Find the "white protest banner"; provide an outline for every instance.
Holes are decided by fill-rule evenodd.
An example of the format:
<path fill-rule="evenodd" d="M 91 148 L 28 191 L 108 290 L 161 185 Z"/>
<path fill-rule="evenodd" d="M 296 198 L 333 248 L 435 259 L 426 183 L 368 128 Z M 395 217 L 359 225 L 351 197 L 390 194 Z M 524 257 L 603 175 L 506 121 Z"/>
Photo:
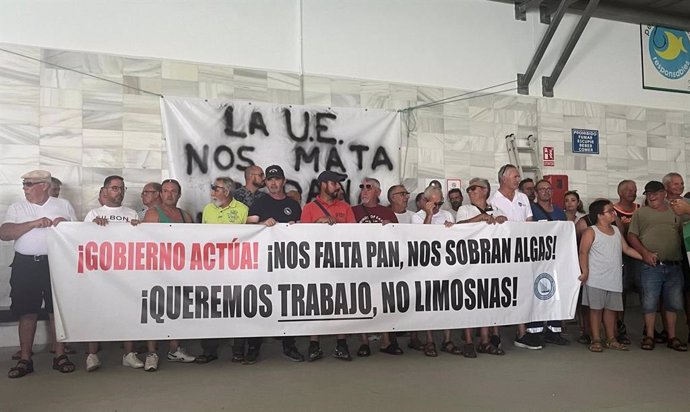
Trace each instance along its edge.
<path fill-rule="evenodd" d="M 579 286 L 579 274 L 574 229 L 571 222 L 506 223 L 501 225 L 465 224 L 449 228 L 433 225 L 296 224 L 267 227 L 256 225 L 144 224 L 134 227 L 122 223 L 102 227 L 89 223 L 65 223 L 51 230 L 49 253 L 58 339 L 65 341 L 146 340 L 151 339 L 304 335 L 459 328 L 522 323 L 530 321 L 570 319 L 574 316 Z"/>
<path fill-rule="evenodd" d="M 304 200 L 310 200 L 319 190 L 316 178 L 321 171 L 330 170 L 347 174 L 348 178 L 343 184 L 345 196 L 354 201 L 357 195 L 357 186 L 363 177 L 377 178 L 385 189 L 399 182 L 400 121 L 397 113 L 388 111 L 350 108 L 332 108 L 292 105 L 280 105 L 254 102 L 166 97 L 161 99 L 163 133 L 167 143 L 167 150 L 171 174 L 184 188 L 181 205 L 190 209 L 193 213 L 200 212 L 209 201 L 209 186 L 218 176 L 227 176 L 244 185 L 244 171 L 248 166 L 256 164 L 264 169 L 273 164 L 280 165 L 284 170 L 288 184 L 298 188 Z"/>

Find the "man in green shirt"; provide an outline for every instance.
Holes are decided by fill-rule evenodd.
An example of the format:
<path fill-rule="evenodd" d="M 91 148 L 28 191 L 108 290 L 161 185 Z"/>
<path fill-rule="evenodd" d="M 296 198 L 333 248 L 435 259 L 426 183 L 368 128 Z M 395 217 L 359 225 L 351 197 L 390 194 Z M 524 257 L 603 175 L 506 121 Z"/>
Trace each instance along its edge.
<path fill-rule="evenodd" d="M 657 181 L 651 181 L 646 184 L 644 189 L 647 205 L 638 209 L 633 215 L 627 236 L 628 243 L 643 256 L 640 273 L 640 281 L 642 289 L 641 302 L 645 325 L 645 335 L 641 344 L 642 349 L 649 350 L 655 349 L 654 332 L 655 317 L 660 298 L 663 293 L 663 315 L 666 321 L 668 336 L 668 347 L 677 351 L 687 351 L 687 345 L 679 340 L 676 335 L 676 327 L 677 313 L 683 311 L 683 286 L 681 240 L 680 228 L 684 219 L 674 213 L 666 199 L 666 191 L 664 185 Z"/>

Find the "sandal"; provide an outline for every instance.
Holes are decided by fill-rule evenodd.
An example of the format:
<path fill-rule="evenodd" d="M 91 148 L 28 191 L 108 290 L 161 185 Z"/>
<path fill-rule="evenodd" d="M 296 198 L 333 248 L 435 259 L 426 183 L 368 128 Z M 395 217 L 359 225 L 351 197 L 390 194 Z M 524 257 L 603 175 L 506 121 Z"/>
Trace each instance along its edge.
<path fill-rule="evenodd" d="M 500 355 L 505 355 L 505 352 L 501 349 L 495 346 L 490 342 L 485 342 L 487 343 L 480 343 L 480 344 L 477 348 L 477 352 L 482 353 L 502 356 Z"/>
<path fill-rule="evenodd" d="M 66 355 L 61 355 L 53 359 L 53 364 L 52 368 L 62 373 L 69 373 L 73 372 L 76 368 L 75 364 L 70 361 Z"/>
<path fill-rule="evenodd" d="M 670 339 L 667 344 L 667 347 L 680 352 L 685 352 L 688 350 L 687 345 L 683 343 L 676 337 Z"/>
<path fill-rule="evenodd" d="M 653 350 L 655 347 L 655 342 L 653 338 L 648 336 L 644 336 L 641 342 L 641 349 L 646 350 Z"/>
<path fill-rule="evenodd" d="M 410 340 L 407 345 L 408 348 L 413 349 L 419 351 L 423 351 L 425 346 L 419 339 L 410 339 Z"/>
<path fill-rule="evenodd" d="M 461 355 L 463 354 L 462 350 L 455 345 L 452 341 L 448 341 L 441 344 L 441 351 L 456 355 Z"/>
<path fill-rule="evenodd" d="M 598 341 L 592 341 L 588 347 L 589 351 L 597 353 L 603 352 L 603 347 L 600 341 L 596 340 Z"/>
<path fill-rule="evenodd" d="M 471 343 L 468 343 L 464 344 L 461 352 L 464 357 L 467 358 L 477 358 L 477 353 L 476 353 L 474 345 Z"/>
<path fill-rule="evenodd" d="M 359 348 L 357 352 L 357 356 L 360 357 L 367 357 L 371 355 L 371 351 L 369 345 L 367 344 L 362 344 Z"/>
<path fill-rule="evenodd" d="M 404 353 L 403 351 L 396 342 L 391 342 L 386 348 L 382 347 L 380 348 L 380 352 L 381 352 L 393 355 L 401 355 Z"/>
<path fill-rule="evenodd" d="M 588 334 L 583 333 L 580 336 L 577 340 L 577 342 L 581 344 L 588 345 L 592 343 L 591 338 Z"/>
<path fill-rule="evenodd" d="M 28 360 L 20 359 L 17 363 L 15 367 L 10 368 L 8 372 L 8 378 L 14 379 L 15 378 L 19 378 L 24 376 L 34 371 L 33 364 L 33 360 Z"/>
<path fill-rule="evenodd" d="M 609 349 L 621 351 L 628 351 L 629 349 L 627 345 L 621 343 L 617 340 L 616 339 L 612 339 L 606 342 L 606 348 Z"/>
<path fill-rule="evenodd" d="M 430 343 L 425 344 L 423 349 L 424 353 L 425 356 L 432 357 L 437 357 L 438 355 L 435 345 L 433 342 L 428 342 Z"/>
<path fill-rule="evenodd" d="M 210 362 L 218 359 L 218 356 L 213 354 L 204 354 L 200 355 L 195 358 L 195 362 L 201 364 L 209 363 Z"/>
<path fill-rule="evenodd" d="M 21 350 L 19 350 L 13 354 L 11 358 L 13 360 L 21 360 Z M 31 356 L 35 355 L 33 354 L 35 353 L 31 352 Z"/>

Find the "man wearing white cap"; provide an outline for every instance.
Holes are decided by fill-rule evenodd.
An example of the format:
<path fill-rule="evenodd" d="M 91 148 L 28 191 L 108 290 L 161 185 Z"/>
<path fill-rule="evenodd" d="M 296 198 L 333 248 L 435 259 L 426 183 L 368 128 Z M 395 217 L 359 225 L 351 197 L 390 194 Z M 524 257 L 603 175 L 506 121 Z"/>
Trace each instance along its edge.
<path fill-rule="evenodd" d="M 43 304 L 50 317 L 51 328 L 54 328 L 53 307 L 47 244 L 48 228 L 57 225 L 63 221 L 76 221 L 76 216 L 73 208 L 66 200 L 50 197 L 51 181 L 51 173 L 41 170 L 35 170 L 22 176 L 22 186 L 26 200 L 15 203 L 10 206 L 5 217 L 5 221 L 0 226 L 0 240 L 14 241 L 15 254 L 13 259 L 10 283 L 11 287 L 11 312 L 20 319 L 18 329 L 21 351 L 21 357 L 16 366 L 8 371 L 8 378 L 20 378 L 33 371 L 32 348 L 37 325 L 38 314 Z M 53 368 L 63 373 L 74 372 L 75 366 L 64 353 L 64 343 L 55 343 L 56 356 L 53 360 Z"/>

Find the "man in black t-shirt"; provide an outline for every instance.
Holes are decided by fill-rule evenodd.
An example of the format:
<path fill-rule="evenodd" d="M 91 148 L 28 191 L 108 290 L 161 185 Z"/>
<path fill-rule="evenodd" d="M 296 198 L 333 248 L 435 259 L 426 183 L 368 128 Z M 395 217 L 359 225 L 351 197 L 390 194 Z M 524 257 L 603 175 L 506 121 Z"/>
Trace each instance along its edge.
<path fill-rule="evenodd" d="M 277 165 L 273 165 L 266 168 L 265 176 L 266 176 L 265 184 L 268 191 L 268 196 L 264 196 L 255 200 L 249 210 L 248 223 L 257 223 L 272 226 L 278 223 L 293 223 L 299 221 L 301 217 L 301 207 L 298 202 L 291 198 L 287 197 L 284 188 L 286 182 L 284 173 L 281 167 Z M 284 356 L 293 361 L 298 362 L 304 361 L 304 358 L 295 345 L 295 338 L 291 336 L 282 337 Z M 255 347 L 257 357 L 260 344 L 260 338 L 249 338 L 249 348 Z"/>

